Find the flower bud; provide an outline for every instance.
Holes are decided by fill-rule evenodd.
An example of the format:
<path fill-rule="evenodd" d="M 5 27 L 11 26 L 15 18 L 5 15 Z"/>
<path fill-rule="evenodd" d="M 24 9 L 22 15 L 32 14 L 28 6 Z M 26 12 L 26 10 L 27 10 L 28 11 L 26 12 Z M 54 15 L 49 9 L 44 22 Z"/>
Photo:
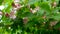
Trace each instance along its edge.
<path fill-rule="evenodd" d="M 56 7 L 57 3 L 56 5 L 56 2 L 53 2 L 52 5 L 53 8 Z"/>
<path fill-rule="evenodd" d="M 0 12 L 0 16 L 1 15 L 4 13 Z"/>
<path fill-rule="evenodd" d="M 25 16 L 23 19 L 24 24 L 27 24 L 28 20 L 27 16 L 26 18 Z"/>
<path fill-rule="evenodd" d="M 11 16 L 7 13 L 4 15 L 7 17 Z"/>

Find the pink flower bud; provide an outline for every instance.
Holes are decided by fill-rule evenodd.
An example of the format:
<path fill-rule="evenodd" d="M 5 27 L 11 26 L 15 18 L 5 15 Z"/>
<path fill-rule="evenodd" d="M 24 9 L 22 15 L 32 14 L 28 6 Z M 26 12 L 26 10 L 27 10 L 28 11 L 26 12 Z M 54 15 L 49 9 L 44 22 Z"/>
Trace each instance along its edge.
<path fill-rule="evenodd" d="M 0 16 L 1 15 L 4 13 L 0 12 Z"/>
<path fill-rule="evenodd" d="M 20 4 L 19 3 L 15 3 L 16 8 L 19 9 L 20 8 Z"/>
<path fill-rule="evenodd" d="M 23 21 L 25 25 L 28 21 L 28 18 L 26 17 L 25 18 L 24 16 Z"/>
<path fill-rule="evenodd" d="M 4 15 L 7 17 L 11 16 L 7 13 Z"/>

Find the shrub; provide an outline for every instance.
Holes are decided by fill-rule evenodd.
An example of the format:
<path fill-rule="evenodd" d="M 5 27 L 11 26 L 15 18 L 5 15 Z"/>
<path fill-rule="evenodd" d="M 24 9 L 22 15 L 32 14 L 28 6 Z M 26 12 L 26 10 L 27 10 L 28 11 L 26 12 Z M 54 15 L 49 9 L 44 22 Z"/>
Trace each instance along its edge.
<path fill-rule="evenodd" d="M 59 5 L 60 1 L 58 0 L 1 0 L 0 3 L 0 34 L 60 34 L 60 3 Z"/>

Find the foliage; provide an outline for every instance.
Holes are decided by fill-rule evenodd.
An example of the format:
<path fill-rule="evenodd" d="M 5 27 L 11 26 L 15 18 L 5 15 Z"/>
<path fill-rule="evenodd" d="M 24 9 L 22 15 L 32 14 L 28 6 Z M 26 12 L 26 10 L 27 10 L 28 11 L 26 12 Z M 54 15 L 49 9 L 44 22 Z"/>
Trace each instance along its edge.
<path fill-rule="evenodd" d="M 0 34 L 60 34 L 60 3 L 59 5 L 60 1 L 58 0 L 0 0 L 0 6 L 4 5 L 2 6 L 4 6 L 4 9 L 0 10 Z M 1 8 L 1 7 L 0 7 L 0 8 Z"/>

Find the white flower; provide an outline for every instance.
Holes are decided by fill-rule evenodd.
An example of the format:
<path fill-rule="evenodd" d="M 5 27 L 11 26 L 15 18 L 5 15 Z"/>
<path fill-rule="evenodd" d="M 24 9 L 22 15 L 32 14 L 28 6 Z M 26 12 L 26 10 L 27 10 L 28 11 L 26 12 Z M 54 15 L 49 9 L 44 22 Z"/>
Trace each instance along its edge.
<path fill-rule="evenodd" d="M 2 4 L 2 6 L 0 6 L 0 10 L 3 10 L 5 8 Z"/>
<path fill-rule="evenodd" d="M 37 11 L 41 8 L 37 7 L 33 9 L 31 8 L 30 10 L 33 14 L 37 12 Z"/>
<path fill-rule="evenodd" d="M 38 11 L 34 10 L 32 12 L 33 14 L 37 12 Z"/>
<path fill-rule="evenodd" d="M 14 2 L 20 2 L 20 0 L 14 0 Z"/>
<path fill-rule="evenodd" d="M 8 29 L 11 29 L 11 27 L 8 27 Z"/>
<path fill-rule="evenodd" d="M 0 20 L 2 17 L 2 15 L 0 15 Z"/>
<path fill-rule="evenodd" d="M 3 22 L 1 19 L 0 23 Z"/>
<path fill-rule="evenodd" d="M 10 18 L 15 19 L 17 17 L 14 15 L 12 16 L 10 16 Z"/>
<path fill-rule="evenodd" d="M 13 8 L 11 12 L 12 13 L 16 14 L 16 12 L 17 12 L 15 8 Z"/>
<path fill-rule="evenodd" d="M 38 11 L 40 9 L 38 5 L 34 10 Z"/>

